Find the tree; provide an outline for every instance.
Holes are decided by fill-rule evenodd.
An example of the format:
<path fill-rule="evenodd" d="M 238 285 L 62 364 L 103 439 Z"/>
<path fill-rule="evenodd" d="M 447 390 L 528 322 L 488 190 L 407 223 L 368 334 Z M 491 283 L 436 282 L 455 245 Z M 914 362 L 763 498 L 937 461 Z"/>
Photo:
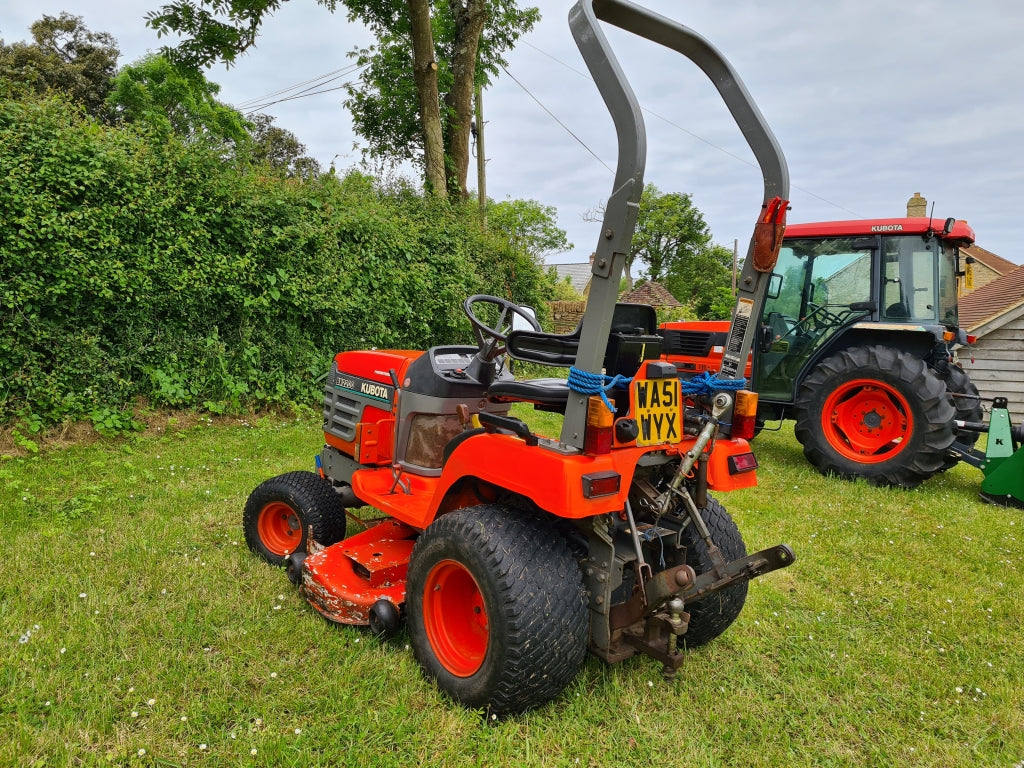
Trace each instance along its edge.
<path fill-rule="evenodd" d="M 108 104 L 119 121 L 145 123 L 164 134 L 174 134 L 189 143 L 202 142 L 214 147 L 233 148 L 245 144 L 249 139 L 246 122 L 240 113 L 215 99 L 221 87 L 207 80 L 198 70 L 173 63 L 164 56 L 150 55 L 123 69 L 116 78 L 108 98 Z"/>
<path fill-rule="evenodd" d="M 0 40 L 0 76 L 26 85 L 40 94 L 51 89 L 63 92 L 71 99 L 83 105 L 88 114 L 101 119 L 107 119 L 106 100 L 116 68 L 119 51 L 115 38 L 106 33 L 95 33 L 88 30 L 82 17 L 64 13 L 57 17 L 45 15 L 29 27 L 35 43 L 30 44 L 17 42 L 7 46 Z"/>
<path fill-rule="evenodd" d="M 662 193 L 654 184 L 647 184 L 642 194 L 637 224 L 631 243 L 630 264 L 638 259 L 644 264 L 646 278 L 664 284 L 673 295 L 689 300 L 699 318 L 708 319 L 728 316 L 732 306 L 732 298 L 730 289 L 732 252 L 711 242 L 711 233 L 701 213 L 693 204 L 690 195 L 677 193 Z"/>
<path fill-rule="evenodd" d="M 358 63 L 365 67 L 360 84 L 350 88 L 348 101 L 357 133 L 369 143 L 369 155 L 395 164 L 411 160 L 421 165 L 428 190 L 441 197 L 466 195 L 474 85 L 486 85 L 504 63 L 502 56 L 540 18 L 537 8 L 520 9 L 514 0 L 452 0 L 434 5 L 428 0 L 342 0 L 350 19 L 365 23 L 379 39 L 376 45 L 355 53 Z M 159 11 L 147 15 L 148 22 L 160 35 L 175 32 L 185 39 L 169 52 L 174 58 L 204 67 L 219 59 L 229 63 L 255 43 L 261 23 L 285 0 L 174 0 Z M 317 0 L 333 13 L 340 0 Z M 216 18 L 219 12 L 227 21 Z"/>
<path fill-rule="evenodd" d="M 654 184 L 647 184 L 643 190 L 637 223 L 631 243 L 631 261 L 639 259 L 646 264 L 646 276 L 651 280 L 662 282 L 675 264 L 686 259 L 692 260 L 711 243 L 711 233 L 700 211 L 694 207 L 690 195 L 677 193 L 662 193 Z"/>
<path fill-rule="evenodd" d="M 489 228 L 503 234 L 513 252 L 529 254 L 539 265 L 549 256 L 569 250 L 574 246 L 567 240 L 566 232 L 557 226 L 557 212 L 553 206 L 547 206 L 533 200 L 509 200 L 499 202 L 491 202 L 487 209 L 487 220 Z"/>
<path fill-rule="evenodd" d="M 733 254 L 732 249 L 716 244 L 710 244 L 690 258 L 684 259 L 675 263 L 666 276 L 664 284 L 674 296 L 687 298 L 698 319 L 729 319 L 735 302 L 731 287 L 731 274 Z"/>
<path fill-rule="evenodd" d="M 292 132 L 273 125 L 273 117 L 263 114 L 256 114 L 249 118 L 250 126 L 249 130 L 252 140 L 250 155 L 254 161 L 264 163 L 285 172 L 288 176 L 310 178 L 320 173 L 319 163 L 313 158 L 306 155 L 306 148 Z"/>

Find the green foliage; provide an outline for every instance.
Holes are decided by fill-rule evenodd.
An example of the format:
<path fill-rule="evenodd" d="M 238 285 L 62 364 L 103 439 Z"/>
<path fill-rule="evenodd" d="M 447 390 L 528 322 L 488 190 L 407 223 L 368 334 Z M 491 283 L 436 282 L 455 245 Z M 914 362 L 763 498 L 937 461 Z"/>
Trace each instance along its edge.
<path fill-rule="evenodd" d="M 210 66 L 216 59 L 231 64 L 237 56 L 255 44 L 264 16 L 271 16 L 286 0 L 201 0 L 197 3 L 186 0 L 177 0 L 162 6 L 159 11 L 151 11 L 146 14 L 147 23 L 160 36 L 175 34 L 183 38 L 175 49 L 163 51 L 172 54 L 174 59 L 190 66 Z M 322 0 L 322 4 L 334 10 L 335 0 Z"/>
<path fill-rule="evenodd" d="M 249 138 L 244 118 L 239 112 L 217 101 L 216 96 L 221 87 L 207 80 L 198 70 L 174 63 L 162 56 L 150 55 L 120 71 L 107 98 L 109 108 L 122 121 L 130 123 L 142 123 L 167 136 L 173 135 L 189 143 L 204 142 L 214 146 L 230 146 L 236 143 L 245 143 Z"/>
<path fill-rule="evenodd" d="M 16 42 L 7 46 L 0 39 L 0 80 L 6 79 L 41 94 L 51 91 L 61 92 L 84 107 L 88 113 L 100 119 L 108 117 L 105 101 L 116 67 L 119 51 L 113 37 L 106 33 L 93 33 L 86 28 L 81 17 L 62 12 L 58 18 L 45 15 L 30 26 L 34 43 Z"/>
<path fill-rule="evenodd" d="M 471 106 L 468 97 L 474 85 L 487 85 L 505 63 L 504 55 L 540 18 L 539 8 L 520 8 L 515 0 L 468 0 L 434 4 L 426 0 L 317 0 L 332 13 L 340 6 L 347 8 L 349 19 L 363 22 L 376 36 L 376 44 L 352 53 L 363 70 L 358 84 L 350 85 L 347 106 L 351 112 L 355 131 L 367 141 L 366 153 L 370 158 L 397 166 L 407 161 L 423 164 L 427 140 L 447 167 L 447 194 L 465 196 Z M 173 34 L 182 38 L 175 46 L 163 49 L 168 57 L 192 67 L 209 66 L 217 60 L 230 64 L 242 53 L 255 44 L 262 25 L 281 5 L 284 0 L 173 0 L 146 15 L 147 24 L 161 36 Z M 429 15 L 438 88 L 417 81 L 413 72 L 412 19 L 420 14 Z M 420 88 L 431 103 L 440 103 L 442 126 L 421 113 Z M 459 64 L 459 57 L 476 47 L 476 59 L 466 65 Z"/>
<path fill-rule="evenodd" d="M 357 64 L 364 68 L 358 82 L 347 87 L 349 97 L 346 103 L 352 114 L 354 130 L 368 142 L 367 152 L 371 157 L 397 163 L 422 158 L 423 134 L 419 118 L 418 92 L 412 74 L 410 30 L 405 3 L 398 0 L 347 0 L 350 17 L 362 21 L 374 31 L 378 41 L 370 47 L 353 53 Z M 486 86 L 506 63 L 504 56 L 522 35 L 531 30 L 540 16 L 538 8 L 519 8 L 515 0 L 501 0 L 488 3 L 488 21 L 481 36 L 475 81 Z M 434 43 L 437 50 L 438 86 L 441 96 L 443 123 L 455 119 L 448 96 L 456 83 L 452 68 L 459 28 L 449 4 L 435 4 L 432 14 Z"/>
<path fill-rule="evenodd" d="M 690 195 L 677 193 L 662 193 L 654 184 L 647 184 L 643 190 L 638 218 L 631 244 L 632 259 L 639 259 L 645 263 L 647 278 L 662 283 L 673 268 L 679 261 L 696 258 L 709 244 L 711 239 L 710 231 L 701 213 L 693 204 Z"/>
<path fill-rule="evenodd" d="M 675 296 L 689 303 L 691 312 L 699 319 L 724 319 L 729 317 L 732 309 L 731 276 L 732 252 L 711 242 L 711 233 L 701 213 L 693 204 L 689 194 L 663 193 L 651 184 L 647 184 L 642 195 L 638 220 L 631 246 L 632 259 L 639 259 L 646 265 L 645 277 L 660 282 Z"/>
<path fill-rule="evenodd" d="M 552 297 L 551 301 L 584 301 L 585 299 L 582 294 L 573 287 L 571 279 L 567 274 L 563 279 L 559 279 L 556 269 L 553 266 L 548 268 L 548 278 L 551 282 L 553 287 Z"/>
<path fill-rule="evenodd" d="M 16 425 L 11 432 L 14 445 L 30 454 L 37 454 L 40 449 L 38 443 L 24 435 Z"/>
<path fill-rule="evenodd" d="M 183 142 L 143 122 L 116 128 L 98 124 L 62 98 L 32 98 L 0 101 L 0 172 L 7 181 L 0 191 L 0 315 L 5 331 L 0 338 L 0 423 L 29 418 L 39 425 L 87 417 L 102 431 L 120 433 L 136 429 L 127 410 L 141 397 L 158 406 L 204 407 L 216 413 L 263 405 L 317 402 L 316 380 L 337 350 L 368 347 L 418 347 L 469 340 L 469 328 L 460 306 L 471 293 L 493 293 L 536 306 L 551 294 L 552 284 L 533 259 L 511 250 L 503 239 L 480 228 L 475 206 L 454 206 L 427 199 L 403 186 L 385 190 L 361 174 L 290 179 L 247 163 L 227 163 L 214 147 Z"/>
<path fill-rule="evenodd" d="M 144 426 L 135 419 L 130 411 L 116 409 L 106 406 L 99 406 L 91 410 L 88 416 L 95 430 L 101 435 L 108 436 L 127 434 L 136 431 L 140 431 Z"/>
<path fill-rule="evenodd" d="M 573 245 L 568 241 L 565 231 L 557 227 L 557 209 L 553 206 L 548 206 L 534 200 L 515 200 L 510 199 L 500 202 L 489 202 L 487 209 L 487 225 L 500 232 L 507 238 L 509 246 L 512 250 L 525 252 L 542 263 L 546 258 L 572 249 Z"/>
<path fill-rule="evenodd" d="M 309 177 L 319 173 L 320 169 L 319 163 L 313 158 L 305 155 L 306 148 L 292 132 L 273 125 L 274 118 L 265 114 L 256 114 L 249 117 L 249 133 L 251 140 L 248 144 L 249 156 L 255 163 L 262 163 L 282 171 L 290 176 Z"/>
<path fill-rule="evenodd" d="M 691 296 L 690 306 L 697 319 L 707 320 L 728 319 L 733 309 L 734 297 L 731 288 L 732 251 L 724 246 L 712 244 L 704 248 L 696 258 L 678 262 L 669 273 L 665 281 L 666 287 L 676 296 Z"/>

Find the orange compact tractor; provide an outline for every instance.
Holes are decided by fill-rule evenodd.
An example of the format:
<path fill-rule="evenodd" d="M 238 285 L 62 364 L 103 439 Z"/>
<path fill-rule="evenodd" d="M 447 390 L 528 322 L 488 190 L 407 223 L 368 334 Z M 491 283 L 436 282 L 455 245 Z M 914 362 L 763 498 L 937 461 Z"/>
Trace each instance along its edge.
<path fill-rule="evenodd" d="M 324 441 L 315 472 L 292 472 L 266 481 L 253 491 L 244 510 L 244 529 L 248 546 L 272 564 L 283 565 L 314 608 L 332 622 L 367 626 L 375 633 L 398 631 L 404 622 L 417 660 L 443 691 L 465 705 L 501 715 L 536 707 L 558 695 L 580 669 L 588 650 L 610 663 L 643 653 L 660 661 L 668 678 L 679 668 L 683 646 L 701 646 L 725 631 L 742 610 L 749 580 L 792 563 L 795 555 L 783 544 L 748 555 L 742 536 L 721 503 L 709 493 L 753 486 L 757 464 L 746 440 L 753 434 L 757 400 L 733 378 L 740 360 L 746 361 L 765 292 L 783 231 L 789 177 L 782 152 L 734 70 L 713 46 L 692 31 L 623 0 L 580 0 L 570 12 L 570 27 L 616 125 L 619 148 L 617 171 L 595 257 L 588 307 L 575 333 L 545 334 L 530 314 L 506 299 L 477 295 L 464 302 L 477 344 L 415 351 L 350 351 L 337 354 L 325 386 Z M 646 146 L 640 108 L 598 23 L 599 19 L 680 52 L 706 73 L 719 91 L 763 168 L 765 202 L 751 243 L 721 379 L 681 383 L 675 365 L 661 360 L 661 341 L 651 307 L 615 303 L 643 186 Z M 559 438 L 541 436 L 509 411 L 516 402 L 565 415 Z M 510 374 L 509 358 L 570 369 L 567 378 L 520 380 Z M 347 509 L 376 509 L 346 538 Z"/>

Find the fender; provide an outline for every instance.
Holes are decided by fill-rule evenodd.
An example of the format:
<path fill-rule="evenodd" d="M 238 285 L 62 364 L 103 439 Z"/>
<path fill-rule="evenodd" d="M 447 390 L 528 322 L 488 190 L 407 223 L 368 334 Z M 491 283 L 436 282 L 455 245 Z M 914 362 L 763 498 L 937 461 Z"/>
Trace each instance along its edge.
<path fill-rule="evenodd" d="M 528 446 L 523 440 L 510 435 L 485 433 L 468 438 L 453 452 L 444 468 L 436 496 L 430 510 L 430 521 L 437 515 L 442 499 L 460 479 L 473 478 L 511 491 L 529 499 L 542 509 L 563 518 L 578 519 L 600 514 L 621 512 L 627 501 L 636 466 L 643 455 L 665 450 L 663 446 L 617 448 L 608 454 L 595 456 L 588 455 L 566 456 L 542 445 Z M 708 485 L 711 490 L 724 491 L 756 486 L 756 460 L 750 469 L 737 471 L 732 468 L 730 458 L 751 453 L 749 442 L 741 439 L 719 439 L 708 463 Z M 612 471 L 620 476 L 618 493 L 587 499 L 584 494 L 584 477 Z M 669 449 L 674 453 L 685 452 L 693 441 L 688 440 Z M 507 471 L 510 466 L 517 470 L 513 475 Z"/>

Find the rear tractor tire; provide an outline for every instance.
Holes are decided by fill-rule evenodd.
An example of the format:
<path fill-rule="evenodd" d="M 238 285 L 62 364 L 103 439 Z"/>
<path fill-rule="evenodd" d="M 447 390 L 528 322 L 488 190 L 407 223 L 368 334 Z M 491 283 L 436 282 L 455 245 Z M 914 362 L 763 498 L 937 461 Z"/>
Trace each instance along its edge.
<path fill-rule="evenodd" d="M 406 602 L 408 629 L 415 656 L 428 677 L 434 680 L 440 689 L 465 706 L 496 715 L 513 714 L 540 706 L 555 698 L 576 676 L 586 657 L 589 632 L 589 608 L 580 570 L 569 546 L 544 517 L 493 503 L 454 511 L 436 520 L 421 534 L 412 553 L 408 574 Z"/>
<path fill-rule="evenodd" d="M 690 616 L 688 629 L 682 638 L 687 648 L 695 648 L 707 643 L 721 635 L 739 616 L 745 603 L 749 582 L 742 581 L 685 606 Z M 713 541 L 718 547 L 726 561 L 730 562 L 746 557 L 747 551 L 740 531 L 723 505 L 715 499 L 708 497 L 707 504 L 701 513 Z M 714 569 L 706 544 L 697 531 L 695 525 L 690 524 L 681 532 L 680 541 L 686 548 L 685 563 L 691 566 L 698 575 Z"/>
<path fill-rule="evenodd" d="M 295 471 L 268 479 L 253 490 L 246 503 L 243 514 L 243 528 L 246 542 L 250 549 L 269 563 L 278 566 L 288 565 L 290 555 L 308 551 L 310 529 L 316 543 L 327 546 L 345 538 L 346 524 L 345 510 L 339 497 L 328 481 L 313 472 Z"/>
<path fill-rule="evenodd" d="M 921 358 L 888 347 L 876 345 L 846 349 L 823 360 L 805 378 L 799 388 L 794 411 L 796 436 L 803 446 L 806 458 L 822 473 L 849 479 L 862 478 L 875 485 L 913 488 L 944 468 L 947 451 L 954 440 L 953 421 L 956 412 L 944 384 Z"/>
<path fill-rule="evenodd" d="M 979 392 L 965 371 L 957 365 L 949 364 L 944 372 L 936 369 L 937 375 L 943 380 L 947 390 L 952 397 L 955 410 L 955 419 L 966 422 L 983 423 L 985 419 Z M 955 440 L 960 443 L 972 448 L 980 437 L 980 433 L 967 430 L 955 429 Z M 960 462 L 956 456 L 948 455 L 942 469 L 948 469 Z"/>

